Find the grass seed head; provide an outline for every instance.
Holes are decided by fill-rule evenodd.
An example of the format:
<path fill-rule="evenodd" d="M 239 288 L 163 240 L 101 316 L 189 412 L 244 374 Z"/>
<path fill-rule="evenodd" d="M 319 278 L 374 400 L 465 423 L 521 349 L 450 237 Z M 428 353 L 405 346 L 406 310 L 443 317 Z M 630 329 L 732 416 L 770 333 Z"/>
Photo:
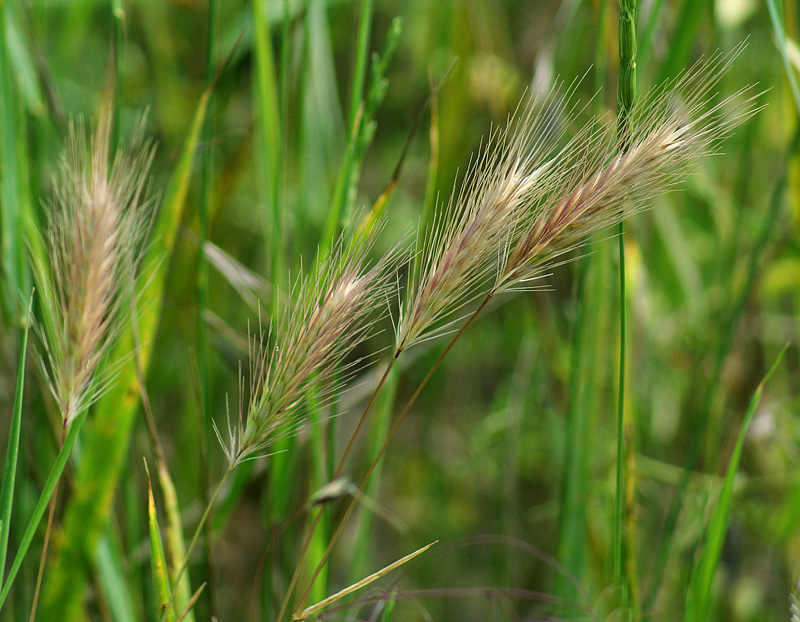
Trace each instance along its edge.
<path fill-rule="evenodd" d="M 498 254 L 502 254 L 514 236 L 519 223 L 539 192 L 540 178 L 551 164 L 550 158 L 561 135 L 557 121 L 566 99 L 554 89 L 543 99 L 536 100 L 510 120 L 506 130 L 492 133 L 486 146 L 468 168 L 461 193 L 452 196 L 447 206 L 434 217 L 412 267 L 412 275 L 396 332 L 396 348 L 401 350 L 438 334 L 447 327 L 453 314 L 480 295 L 482 287 L 493 274 Z"/>
<path fill-rule="evenodd" d="M 585 240 L 590 234 L 609 228 L 634 213 L 648 207 L 654 197 L 667 191 L 687 175 L 698 161 L 713 151 L 717 143 L 738 124 L 751 117 L 758 110 L 752 88 L 748 87 L 719 103 L 711 104 L 714 88 L 722 75 L 741 50 L 741 45 L 728 55 L 718 55 L 707 61 L 701 61 L 676 80 L 654 89 L 638 102 L 628 117 L 628 134 L 615 137 L 612 123 L 596 130 L 589 124 L 561 149 L 554 160 L 557 164 L 547 168 L 538 181 L 540 188 L 538 200 L 532 204 L 518 226 L 519 235 L 507 256 L 502 261 L 492 293 L 515 289 L 541 276 L 542 272 Z"/>
<path fill-rule="evenodd" d="M 111 118 L 106 111 L 100 117 L 94 135 L 88 143 L 82 121 L 70 125 L 69 137 L 54 180 L 54 198 L 46 207 L 48 222 L 47 246 L 49 267 L 37 266 L 37 279 L 44 308 L 45 345 L 49 362 L 46 367 L 51 387 L 66 426 L 96 399 L 104 384 L 97 372 L 101 362 L 125 318 L 125 310 L 129 300 L 126 296 L 136 274 L 151 219 L 153 202 L 145 197 L 148 173 L 154 153 L 152 144 L 143 140 L 140 126 L 130 145 L 117 151 L 112 162 L 110 148 Z"/>
<path fill-rule="evenodd" d="M 257 454 L 282 437 L 294 433 L 302 422 L 302 406 L 309 388 L 313 385 L 317 391 L 314 402 L 325 404 L 358 362 L 347 361 L 349 354 L 370 335 L 391 290 L 398 251 L 390 251 L 374 266 L 368 268 L 367 257 L 379 228 L 374 226 L 370 232 L 362 231 L 338 242 L 317 264 L 310 274 L 300 277 L 296 284 L 292 302 L 283 311 L 274 328 L 251 339 L 250 370 L 250 393 L 245 420 L 240 415 L 238 424 L 229 430 L 229 442 L 222 445 L 231 466 Z M 337 371 L 344 375 L 335 378 Z"/>

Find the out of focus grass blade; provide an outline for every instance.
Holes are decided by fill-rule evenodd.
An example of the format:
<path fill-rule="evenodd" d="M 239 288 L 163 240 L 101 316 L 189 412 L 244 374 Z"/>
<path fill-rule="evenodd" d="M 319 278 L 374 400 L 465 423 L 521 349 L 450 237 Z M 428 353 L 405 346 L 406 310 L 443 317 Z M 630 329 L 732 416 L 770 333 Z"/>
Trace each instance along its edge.
<path fill-rule="evenodd" d="M 675 28 L 671 38 L 667 57 L 660 68 L 656 82 L 660 84 L 677 75 L 685 68 L 687 59 L 696 40 L 696 34 L 706 14 L 710 0 L 683 0 L 676 22 L 681 27 Z"/>
<path fill-rule="evenodd" d="M 33 299 L 31 295 L 19 356 L 17 379 L 13 407 L 10 419 L 9 436 L 2 477 L 2 485 L 0 489 L 0 586 L 4 585 L 2 575 L 4 571 L 7 552 L 14 493 L 19 446 L 25 374 L 26 354 Z"/>
<path fill-rule="evenodd" d="M 21 104 L 18 97 L 14 79 L 15 69 L 7 34 L 12 15 L 10 3 L 2 2 L 0 7 L 0 285 L 3 289 L 0 299 L 0 308 L 14 324 L 21 313 L 19 306 L 19 293 L 30 291 L 30 286 L 25 258 L 24 232 L 24 222 L 28 201 L 26 186 L 27 175 L 25 169 L 27 161 Z"/>
<path fill-rule="evenodd" d="M 255 54 L 255 93 L 258 131 L 257 144 L 264 159 L 264 175 L 258 176 L 266 181 L 267 212 L 264 240 L 270 261 L 270 272 L 273 283 L 278 284 L 282 274 L 282 242 L 280 193 L 281 171 L 281 135 L 279 103 L 280 99 L 278 80 L 276 76 L 269 22 L 265 10 L 266 4 L 260 0 L 252 0 L 254 31 L 253 43 Z"/>
<path fill-rule="evenodd" d="M 48 506 L 50 499 L 63 471 L 79 432 L 85 420 L 87 411 L 85 409 L 71 424 L 63 445 L 46 480 L 41 494 L 34 509 L 21 539 L 20 544 L 0 593 L 0 610 L 7 597 L 11 587 L 36 533 L 39 524 Z"/>
<path fill-rule="evenodd" d="M 128 587 L 126 574 L 123 570 L 123 562 L 116 545 L 107 534 L 101 538 L 98 544 L 95 556 L 95 560 L 98 570 L 98 576 L 108 607 L 115 622 L 136 622 L 137 618 L 133 599 Z"/>
<path fill-rule="evenodd" d="M 787 76 L 798 112 L 800 115 L 800 92 L 794 70 L 792 67 L 787 50 L 787 41 L 784 23 L 781 10 L 776 0 L 766 0 L 767 5 L 773 27 L 777 40 L 778 46 L 784 65 Z"/>
<path fill-rule="evenodd" d="M 750 402 L 740 429 L 733 452 L 730 459 L 718 500 L 707 528 L 704 548 L 690 584 L 686 602 L 686 622 L 704 622 L 711 619 L 710 614 L 712 598 L 712 584 L 722 550 L 722 546 L 727 529 L 730 512 L 734 479 L 740 460 L 747 430 L 759 405 L 765 384 L 778 366 L 788 345 L 781 350 L 775 361 L 759 384 Z"/>

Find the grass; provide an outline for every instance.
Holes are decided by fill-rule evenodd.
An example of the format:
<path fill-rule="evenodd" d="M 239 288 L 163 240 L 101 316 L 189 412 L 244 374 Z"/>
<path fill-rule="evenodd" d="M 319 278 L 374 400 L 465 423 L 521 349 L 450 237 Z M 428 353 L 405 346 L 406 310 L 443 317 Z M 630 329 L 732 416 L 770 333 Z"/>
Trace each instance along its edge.
<path fill-rule="evenodd" d="M 797 175 L 799 120 L 794 55 L 800 16 L 791 2 L 639 3 L 617 29 L 617 2 L 503 2 L 490 9 L 480 4 L 420 0 L 269 0 L 147 6 L 127 0 L 30 7 L 16 2 L 0 4 L 0 409 L 2 446 L 8 446 L 0 495 L 0 622 L 30 616 L 40 559 L 46 559 L 36 620 L 290 619 L 790 620 L 790 594 L 796 594 L 799 507 Z M 46 284 L 37 283 L 32 310 L 25 314 L 35 273 L 46 264 L 48 207 L 60 182 L 53 176 L 66 132 L 62 114 L 85 115 L 92 128 L 104 104 L 111 109 L 112 153 L 133 134 L 134 119 L 149 107 L 145 135 L 158 141 L 148 191 L 161 197 L 148 242 L 134 244 L 142 256 L 131 320 L 117 319 L 80 385 L 103 391 L 71 401 L 50 390 L 46 347 L 59 332 Z M 674 165 L 640 169 L 607 151 L 608 130 L 585 150 L 560 152 L 560 174 L 536 167 L 585 128 L 587 133 L 613 126 L 618 82 L 646 102 L 650 87 L 681 74 L 702 55 L 724 54 L 749 37 L 735 62 L 699 100 L 694 119 L 748 84 L 763 92 L 752 106 L 766 106 L 733 132 L 716 131 L 726 119 L 708 117 L 691 131 L 709 129 L 714 157 L 704 157 L 670 194 L 660 195 L 656 182 Z M 525 120 L 524 91 L 542 99 L 560 75 L 579 105 L 572 116 L 559 107 L 558 91 L 547 113 Z M 512 127 L 531 130 L 507 142 L 497 133 L 483 142 L 522 157 L 472 159 L 483 139 L 515 113 Z M 658 144 L 694 160 L 706 146 L 685 152 L 686 120 Z M 636 103 L 619 101 L 633 127 L 650 127 L 676 109 L 666 104 L 657 118 L 637 112 Z M 59 489 L 46 558 L 45 514 L 53 491 Z M 454 205 L 467 206 L 466 219 L 442 211 L 455 187 Z M 127 308 L 113 298 L 100 323 Z M 631 77 L 631 44 L 637 38 L 638 77 Z M 27 344 L 29 316 L 39 328 Z"/>

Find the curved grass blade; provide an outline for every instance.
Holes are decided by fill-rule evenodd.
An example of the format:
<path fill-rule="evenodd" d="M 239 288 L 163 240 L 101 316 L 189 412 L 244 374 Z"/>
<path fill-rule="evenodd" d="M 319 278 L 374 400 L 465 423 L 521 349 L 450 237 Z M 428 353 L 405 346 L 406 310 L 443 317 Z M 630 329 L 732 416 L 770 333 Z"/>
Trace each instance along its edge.
<path fill-rule="evenodd" d="M 719 562 L 730 513 L 734 479 L 740 460 L 746 432 L 760 402 L 765 384 L 777 368 L 789 344 L 781 350 L 775 361 L 759 384 L 749 404 L 734 447 L 717 503 L 706 531 L 706 541 L 698 564 L 692 578 L 687 595 L 685 618 L 687 622 L 703 622 L 710 619 L 709 615 L 712 601 L 712 582 Z"/>

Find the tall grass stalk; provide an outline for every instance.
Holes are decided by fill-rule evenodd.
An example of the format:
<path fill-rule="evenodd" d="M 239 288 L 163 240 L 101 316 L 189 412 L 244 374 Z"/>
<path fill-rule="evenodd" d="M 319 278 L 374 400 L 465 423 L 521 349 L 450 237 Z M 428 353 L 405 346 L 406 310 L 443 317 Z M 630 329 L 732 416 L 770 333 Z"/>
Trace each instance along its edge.
<path fill-rule="evenodd" d="M 209 221 L 213 184 L 213 137 L 216 129 L 215 98 L 211 90 L 203 132 L 203 149 L 201 163 L 201 192 L 199 204 L 199 243 L 197 257 L 197 332 L 196 337 L 198 384 L 198 406 L 200 423 L 201 467 L 198 482 L 201 496 L 208 507 L 209 474 L 208 458 L 212 453 L 214 438 L 210 405 L 213 398 L 210 343 L 205 318 L 209 303 L 209 266 L 205 251 L 209 236 Z M 215 77 L 218 29 L 219 3 L 215 0 L 210 0 L 208 5 L 205 79 L 207 88 L 211 89 Z M 214 576 L 212 529 L 210 520 L 206 525 L 205 576 Z M 216 591 L 212 581 L 207 591 L 211 616 L 218 616 L 215 597 Z M 188 589 L 184 589 L 184 596 L 188 596 Z"/>
<path fill-rule="evenodd" d="M 623 546 L 622 533 L 624 498 L 623 488 L 624 444 L 625 381 L 626 365 L 626 308 L 627 298 L 625 288 L 625 246 L 624 225 L 621 221 L 618 228 L 619 272 L 619 324 L 620 328 L 619 347 L 619 378 L 617 410 L 616 488 L 615 495 L 616 499 L 614 525 L 613 562 L 615 584 L 622 585 Z M 629 117 L 634 106 L 636 94 L 636 0 L 620 0 L 619 37 L 619 50 L 620 58 L 617 97 L 618 106 L 617 115 L 618 119 L 617 128 L 620 150 L 625 153 L 629 147 L 630 128 Z M 622 201 L 626 200 L 623 194 Z"/>

